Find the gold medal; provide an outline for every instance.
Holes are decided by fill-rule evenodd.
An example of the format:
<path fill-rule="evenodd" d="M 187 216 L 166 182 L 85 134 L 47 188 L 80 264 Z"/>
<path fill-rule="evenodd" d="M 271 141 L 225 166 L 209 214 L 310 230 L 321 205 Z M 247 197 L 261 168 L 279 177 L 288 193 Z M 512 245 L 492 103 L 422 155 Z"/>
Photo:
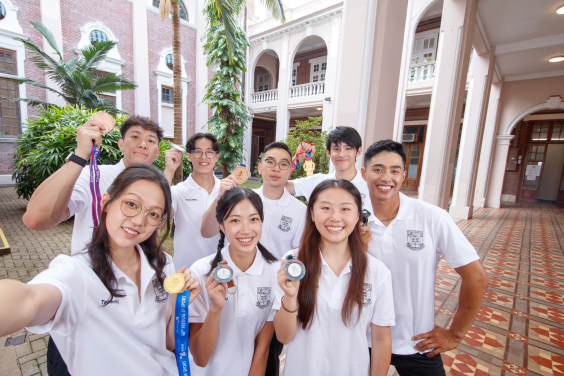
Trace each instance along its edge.
<path fill-rule="evenodd" d="M 244 166 L 239 166 L 234 169 L 232 173 L 236 180 L 237 180 L 237 184 L 240 185 L 246 182 L 249 176 L 249 172 L 247 168 Z"/>
<path fill-rule="evenodd" d="M 315 168 L 315 163 L 311 160 L 306 160 L 304 163 L 303 167 L 307 174 L 307 176 L 312 176 Z"/>
<path fill-rule="evenodd" d="M 174 273 L 169 275 L 165 278 L 163 286 L 166 291 L 172 294 L 176 294 L 182 292 L 183 288 L 184 290 L 185 282 L 184 273 Z"/>
<path fill-rule="evenodd" d="M 105 112 L 101 111 L 94 113 L 90 120 L 94 120 L 99 123 L 98 125 L 102 134 L 107 134 L 113 130 L 115 126 L 115 120 L 112 116 Z"/>

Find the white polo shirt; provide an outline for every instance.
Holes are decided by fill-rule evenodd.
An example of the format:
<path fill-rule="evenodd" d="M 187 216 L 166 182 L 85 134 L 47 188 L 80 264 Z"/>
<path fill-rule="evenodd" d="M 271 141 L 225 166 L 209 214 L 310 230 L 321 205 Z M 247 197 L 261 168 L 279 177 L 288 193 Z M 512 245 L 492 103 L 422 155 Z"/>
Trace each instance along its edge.
<path fill-rule="evenodd" d="M 46 284 L 56 286 L 62 294 L 62 300 L 54 319 L 44 324 L 26 328 L 31 332 L 41 334 L 49 332 L 58 348 L 71 374 L 84 376 L 111 375 L 178 375 L 174 354 L 166 349 L 166 330 L 172 311 L 169 295 L 157 281 L 155 272 L 151 267 L 142 251 L 138 248 L 141 260 L 141 301 L 136 284 L 112 263 L 119 287 L 127 296 L 115 299 L 104 307 L 103 302 L 109 299 L 109 292 L 92 269 L 89 255 L 84 253 L 74 256 L 59 255 L 50 263 L 49 268 L 35 277 L 29 284 Z M 167 255 L 168 263 L 163 270 L 166 275 L 175 272 L 171 258 Z"/>
<path fill-rule="evenodd" d="M 263 187 L 254 190 L 261 198 L 263 203 L 264 219 L 260 243 L 279 260 L 289 249 L 298 248 L 305 225 L 306 211 L 306 206 L 300 201 L 294 197 L 284 188 L 284 192 L 282 196 L 279 200 L 272 200 L 263 196 Z"/>
<path fill-rule="evenodd" d="M 396 313 L 396 326 L 391 328 L 392 342 L 392 353 L 400 355 L 413 354 L 417 352 L 414 347 L 418 341 L 410 341 L 413 336 L 433 330 L 434 326 L 435 300 L 435 279 L 439 260 L 443 255 L 452 268 L 458 268 L 479 259 L 475 249 L 456 225 L 449 213 L 438 207 L 400 194 L 400 207 L 396 217 L 386 228 L 373 214 L 369 220 L 373 238 L 369 245 L 369 253 L 383 262 L 392 273 L 393 290 Z"/>
<path fill-rule="evenodd" d="M 336 171 L 328 174 L 315 174 L 311 176 L 297 179 L 293 181 L 295 192 L 295 196 L 304 196 L 308 202 L 311 194 L 317 185 L 328 179 L 336 179 Z M 363 178 L 360 170 L 357 168 L 355 177 L 350 181 L 359 191 L 361 195 L 363 208 L 369 208 L 370 204 L 370 198 L 367 183 Z"/>
<path fill-rule="evenodd" d="M 228 245 L 222 249 L 222 257 L 234 271 L 233 281 L 237 289 L 235 294 L 227 293 L 225 303 L 221 313 L 218 338 L 215 350 L 206 367 L 194 369 L 194 375 L 248 375 L 250 369 L 255 348 L 255 339 L 267 321 L 272 321 L 274 314 L 272 307 L 275 295 L 279 295 L 281 290 L 277 282 L 277 272 L 281 264 L 276 261 L 269 263 L 264 259 L 258 249 L 254 262 L 245 272 L 241 272 L 233 262 L 229 254 Z M 211 301 L 207 291 L 203 288 L 199 296 L 194 300 L 189 309 L 190 323 L 203 323 L 211 306 Z M 210 263 L 216 255 L 212 255 L 199 260 L 190 267 L 193 277 L 204 287 L 210 269 Z"/>
<path fill-rule="evenodd" d="M 172 207 L 174 210 L 174 221 L 175 225 L 174 242 L 174 263 L 179 269 L 183 267 L 189 268 L 196 261 L 206 256 L 216 253 L 219 240 L 219 234 L 211 238 L 203 238 L 200 231 L 204 213 L 215 199 L 219 192 L 220 180 L 214 176 L 214 187 L 210 193 L 195 182 L 191 173 L 186 180 L 176 185 L 171 188 L 172 200 Z"/>
<path fill-rule="evenodd" d="M 71 248 L 71 254 L 74 255 L 84 250 L 91 241 L 93 233 L 92 206 L 92 195 L 90 189 L 90 169 L 88 164 L 83 169 L 77 181 L 74 186 L 68 208 L 70 212 L 69 217 L 75 216 L 74 221 Z M 102 195 L 106 192 L 115 179 L 125 168 L 123 159 L 115 165 L 99 165 L 100 175 L 99 188 Z"/>
<path fill-rule="evenodd" d="M 384 264 L 368 254 L 368 266 L 364 284 L 364 305 L 359 322 L 353 321 L 346 327 L 341 316 L 342 307 L 348 288 L 351 274 L 352 260 L 347 264 L 339 276 L 332 271 L 321 254 L 322 266 L 317 295 L 316 312 L 310 328 L 304 331 L 299 324 L 293 339 L 288 345 L 283 375 L 291 376 L 298 375 L 370 375 L 370 361 L 367 336 L 372 323 L 379 326 L 395 326 L 391 274 Z M 273 309 L 281 310 L 281 298 L 283 294 L 281 290 Z M 297 257 L 297 249 L 287 253 Z M 352 318 L 356 321 L 356 316 L 353 312 Z"/>

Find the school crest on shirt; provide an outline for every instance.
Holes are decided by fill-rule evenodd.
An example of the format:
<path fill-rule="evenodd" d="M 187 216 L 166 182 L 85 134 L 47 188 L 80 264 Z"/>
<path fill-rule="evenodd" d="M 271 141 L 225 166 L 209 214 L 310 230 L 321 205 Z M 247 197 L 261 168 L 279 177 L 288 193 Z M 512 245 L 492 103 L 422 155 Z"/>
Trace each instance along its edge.
<path fill-rule="evenodd" d="M 293 219 L 290 217 L 289 217 L 282 215 L 280 223 L 278 227 L 281 231 L 285 232 L 289 232 L 291 227 L 291 224 Z"/>
<path fill-rule="evenodd" d="M 257 290 L 257 299 L 256 306 L 261 309 L 264 309 L 270 306 L 272 302 L 271 301 L 271 287 L 258 287 Z"/>
<path fill-rule="evenodd" d="M 363 306 L 366 307 L 370 305 L 371 304 L 371 300 L 372 284 L 366 283 L 364 283 L 364 295 Z"/>
<path fill-rule="evenodd" d="M 423 231 L 411 230 L 407 230 L 407 242 L 406 246 L 410 249 L 416 251 L 423 249 L 425 246 L 423 242 Z"/>
<path fill-rule="evenodd" d="M 152 279 L 152 283 L 155 293 L 155 302 L 163 304 L 163 303 L 167 302 L 169 297 L 169 293 L 165 290 L 161 283 L 156 279 Z"/>

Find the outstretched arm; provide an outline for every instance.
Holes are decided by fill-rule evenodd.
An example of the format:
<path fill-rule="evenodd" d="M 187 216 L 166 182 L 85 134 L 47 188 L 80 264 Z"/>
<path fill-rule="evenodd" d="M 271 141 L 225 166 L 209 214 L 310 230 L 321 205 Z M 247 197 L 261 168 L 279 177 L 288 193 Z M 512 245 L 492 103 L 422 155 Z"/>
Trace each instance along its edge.
<path fill-rule="evenodd" d="M 216 210 L 218 201 L 224 193 L 236 186 L 237 186 L 237 182 L 234 176 L 231 175 L 226 178 L 221 180 L 218 195 L 209 207 L 204 214 L 202 221 L 201 228 L 201 233 L 202 237 L 206 238 L 210 238 L 218 234 L 220 229 L 216 217 Z"/>
<path fill-rule="evenodd" d="M 282 343 L 287 345 L 293 338 L 297 329 L 297 317 L 296 312 L 298 308 L 297 303 L 297 296 L 300 284 L 300 281 L 296 281 L 291 283 L 286 284 L 287 278 L 284 272 L 284 266 L 287 261 L 286 259 L 281 259 L 281 267 L 278 271 L 277 276 L 277 280 L 284 293 L 281 307 L 276 313 L 273 321 L 275 330 L 277 334 L 277 339 Z"/>
<path fill-rule="evenodd" d="M 13 280 L 6 279 L 0 281 L 0 310 L 0 337 L 13 333 L 27 326 L 34 326 L 43 324 L 54 318 L 62 300 L 62 295 L 58 288 L 51 285 L 41 284 L 29 285 Z"/>
<path fill-rule="evenodd" d="M 371 376 L 383 376 L 387 375 L 391 359 L 391 343 L 392 345 L 390 326 L 381 326 L 371 323 L 371 339 L 372 347 L 370 364 L 371 362 Z"/>

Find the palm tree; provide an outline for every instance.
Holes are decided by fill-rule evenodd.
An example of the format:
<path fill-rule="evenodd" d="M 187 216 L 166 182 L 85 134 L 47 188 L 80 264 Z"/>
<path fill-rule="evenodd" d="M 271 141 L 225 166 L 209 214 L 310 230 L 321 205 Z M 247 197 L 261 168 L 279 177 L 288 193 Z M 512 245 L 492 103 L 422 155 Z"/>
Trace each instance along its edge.
<path fill-rule="evenodd" d="M 96 68 L 104 59 L 117 42 L 111 41 L 100 42 L 81 49 L 82 56 L 76 56 L 65 63 L 56 43 L 54 36 L 40 21 L 30 22 L 43 36 L 59 57 L 58 61 L 38 46 L 21 38 L 12 38 L 23 43 L 32 53 L 31 61 L 59 86 L 56 89 L 29 79 L 20 77 L 10 79 L 17 84 L 27 84 L 54 92 L 71 105 L 81 105 L 88 109 L 96 109 L 105 111 L 115 115 L 123 112 L 113 107 L 110 100 L 100 98 L 98 94 L 122 90 L 136 89 L 137 85 L 121 75 L 110 73 L 101 76 Z M 29 98 L 10 98 L 5 101 L 23 101 L 32 106 L 59 107 L 58 105 Z"/>

